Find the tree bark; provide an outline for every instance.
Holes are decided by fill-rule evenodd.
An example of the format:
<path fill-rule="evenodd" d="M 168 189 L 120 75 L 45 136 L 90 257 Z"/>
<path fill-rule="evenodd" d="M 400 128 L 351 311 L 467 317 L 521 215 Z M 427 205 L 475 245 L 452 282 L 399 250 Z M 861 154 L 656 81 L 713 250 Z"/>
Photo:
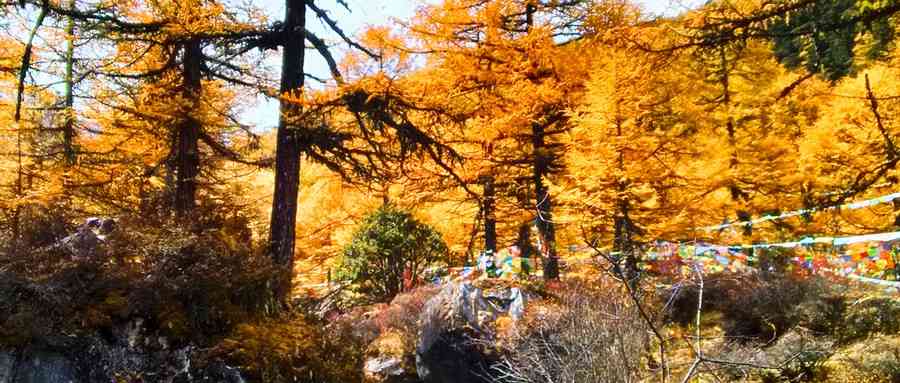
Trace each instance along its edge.
<path fill-rule="evenodd" d="M 74 17 L 68 16 L 66 21 L 65 34 L 67 40 L 66 45 L 65 81 L 64 96 L 64 109 L 65 117 L 63 128 L 63 140 L 65 160 L 65 165 L 67 168 L 73 166 L 76 161 L 76 155 L 74 147 L 75 125 L 73 108 L 74 104 L 73 90 L 74 84 L 73 70 L 74 62 L 74 43 L 75 39 L 74 28 Z M 75 6 L 75 0 L 69 0 L 69 8 L 74 10 Z M 68 178 L 65 182 L 68 183 Z"/>
<path fill-rule="evenodd" d="M 627 201 L 622 200 L 619 202 L 618 213 L 614 220 L 614 242 L 613 247 L 614 251 L 620 252 L 625 261 L 623 270 L 618 262 L 614 266 L 617 274 L 622 275 L 631 288 L 636 288 L 638 272 L 638 267 L 636 250 L 634 244 L 634 238 L 635 230 L 629 216 L 629 205 Z"/>
<path fill-rule="evenodd" d="M 541 251 L 545 256 L 543 276 L 545 280 L 558 279 L 559 275 L 555 238 L 555 231 L 551 211 L 552 205 L 548 189 L 543 183 L 543 178 L 548 172 L 550 158 L 544 141 L 545 133 L 543 125 L 533 122 L 532 127 L 533 160 L 533 181 L 535 190 L 537 218 L 536 222 L 542 245 Z"/>
<path fill-rule="evenodd" d="M 200 40 L 195 38 L 188 41 L 183 48 L 183 96 L 191 102 L 191 107 L 187 110 L 179 126 L 177 140 L 175 206 L 176 214 L 181 218 L 189 217 L 193 213 L 196 203 L 197 178 L 199 174 L 200 165 L 198 145 L 200 133 L 200 122 L 195 117 L 195 110 L 198 106 L 201 95 L 201 76 L 202 56 Z"/>
<path fill-rule="evenodd" d="M 23 174 L 22 127 L 20 123 L 22 106 L 25 88 L 25 80 L 30 67 L 34 39 L 39 29 L 43 23 L 48 12 L 48 3 L 45 2 L 41 8 L 34 25 L 29 34 L 22 56 L 21 65 L 19 69 L 14 119 L 16 129 L 17 161 L 16 198 L 19 199 L 23 197 Z M 18 200 L 14 208 L 12 228 L 13 233 L 12 244 L 13 249 L 17 249 L 21 235 L 21 221 L 22 209 Z"/>
<path fill-rule="evenodd" d="M 494 176 L 485 176 L 483 179 L 483 203 L 484 225 L 484 231 L 485 253 L 496 254 L 497 250 L 496 217 L 495 212 L 495 203 L 496 197 L 495 195 Z"/>
<path fill-rule="evenodd" d="M 624 277 L 626 284 L 632 288 L 636 288 L 638 272 L 637 265 L 637 256 L 634 246 L 634 241 L 635 227 L 630 218 L 630 201 L 625 197 L 630 181 L 617 176 L 616 187 L 617 193 L 616 214 L 614 220 L 614 237 L 613 250 L 618 251 L 625 260 L 624 271 L 618 257 L 611 257 L 615 262 L 614 269 L 616 273 Z M 618 169 L 621 174 L 626 174 L 624 153 L 622 149 L 619 149 L 617 155 L 617 165 Z M 621 138 L 623 134 L 623 124 L 617 115 L 615 124 L 616 126 L 616 137 Z"/>
<path fill-rule="evenodd" d="M 521 252 L 521 257 L 526 258 L 531 257 L 532 251 L 530 225 L 526 222 L 519 226 L 518 236 L 516 242 L 516 244 L 519 248 Z"/>
<path fill-rule="evenodd" d="M 550 156 L 545 145 L 545 131 L 544 126 L 538 123 L 532 123 L 532 134 L 533 180 L 536 202 L 535 206 L 537 215 L 536 222 L 542 246 L 540 250 L 544 258 L 543 276 L 545 280 L 558 279 L 559 275 L 555 238 L 555 229 L 553 224 L 551 211 L 552 205 L 549 192 L 543 182 L 543 178 L 549 171 Z M 534 16 L 537 11 L 536 2 L 530 1 L 526 4 L 525 15 L 526 30 L 530 31 L 534 24 Z"/>
<path fill-rule="evenodd" d="M 299 114 L 299 106 L 283 98 L 280 102 L 280 115 L 277 133 L 275 168 L 275 186 L 270 224 L 269 243 L 269 253 L 278 269 L 273 288 L 274 299 L 285 301 L 290 295 L 293 266 L 296 218 L 300 176 L 301 144 L 299 137 L 296 133 L 297 126 L 291 123 L 290 118 Z M 282 70 L 280 89 L 281 95 L 299 95 L 303 87 L 304 69 L 305 2 L 301 0 L 286 0 L 286 11 L 284 24 Z"/>

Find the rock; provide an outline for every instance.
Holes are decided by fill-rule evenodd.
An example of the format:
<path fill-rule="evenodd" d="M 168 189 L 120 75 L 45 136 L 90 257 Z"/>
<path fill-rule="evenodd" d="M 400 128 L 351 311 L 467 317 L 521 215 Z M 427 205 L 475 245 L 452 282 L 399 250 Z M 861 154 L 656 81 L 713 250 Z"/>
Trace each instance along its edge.
<path fill-rule="evenodd" d="M 390 383 L 417 382 L 411 360 L 407 356 L 412 354 L 412 350 L 408 350 L 402 332 L 391 330 L 382 334 L 368 345 L 367 358 L 364 364 L 364 373 L 366 382 Z"/>
<path fill-rule="evenodd" d="M 198 365 L 195 361 L 200 354 L 196 352 L 197 347 L 189 344 L 176 347 L 169 344 L 165 339 L 149 330 L 142 319 L 137 318 L 109 329 L 102 334 L 98 333 L 76 337 L 68 337 L 36 340 L 35 344 L 16 350 L 0 350 L 0 383 L 54 383 L 133 382 L 155 383 L 194 382 L 241 383 L 245 382 L 238 370 L 219 361 Z"/>
<path fill-rule="evenodd" d="M 227 365 L 221 361 L 214 361 L 201 369 L 195 370 L 188 373 L 178 375 L 173 381 L 173 383 L 193 383 L 197 382 L 218 383 L 245 383 L 245 380 L 238 369 Z"/>
<path fill-rule="evenodd" d="M 16 374 L 13 380 L 16 383 L 73 383 L 78 381 L 73 363 L 61 354 L 44 351 L 38 351 L 26 356 L 16 368 Z"/>
<path fill-rule="evenodd" d="M 396 377 L 404 375 L 406 372 L 404 368 L 402 359 L 397 357 L 378 357 L 366 360 L 364 367 L 364 372 L 367 380 L 379 382 L 383 382 L 387 381 L 392 377 Z"/>
<path fill-rule="evenodd" d="M 525 298 L 523 293 L 517 288 L 512 288 L 511 291 L 510 302 L 508 312 L 511 318 L 517 321 L 521 319 L 524 315 L 525 305 Z"/>
<path fill-rule="evenodd" d="M 104 219 L 101 223 L 99 227 L 99 232 L 101 236 L 105 236 L 110 234 L 111 233 L 115 230 L 116 226 L 115 220 L 111 219 Z"/>
<path fill-rule="evenodd" d="M 114 219 L 103 219 L 95 217 L 86 219 L 85 223 L 78 227 L 74 233 L 60 240 L 56 245 L 69 251 L 74 258 L 82 258 L 89 257 L 95 254 L 98 246 L 106 240 L 107 236 L 115 230 L 116 225 Z"/>
<path fill-rule="evenodd" d="M 0 383 L 10 383 L 13 372 L 13 368 L 15 363 L 15 356 L 10 352 L 0 352 Z"/>
<path fill-rule="evenodd" d="M 450 283 L 437 295 L 427 302 L 420 318 L 420 329 L 418 343 L 416 349 L 416 368 L 418 376 L 427 383 L 461 382 L 487 382 L 488 369 L 493 359 L 485 350 L 485 345 L 493 341 L 495 334 L 495 324 L 499 318 L 509 318 L 512 322 L 520 319 L 524 311 L 525 303 L 525 295 L 516 287 L 495 287 L 484 290 L 467 281 Z"/>
<path fill-rule="evenodd" d="M 70 383 L 79 382 L 75 365 L 63 355 L 52 351 L 27 349 L 14 351 L 0 351 L 0 383 Z"/>
<path fill-rule="evenodd" d="M 70 252 L 74 258 L 82 258 L 89 257 L 94 254 L 101 241 L 91 228 L 90 226 L 85 225 L 78 228 L 76 232 L 62 239 L 59 243 L 62 247 Z"/>

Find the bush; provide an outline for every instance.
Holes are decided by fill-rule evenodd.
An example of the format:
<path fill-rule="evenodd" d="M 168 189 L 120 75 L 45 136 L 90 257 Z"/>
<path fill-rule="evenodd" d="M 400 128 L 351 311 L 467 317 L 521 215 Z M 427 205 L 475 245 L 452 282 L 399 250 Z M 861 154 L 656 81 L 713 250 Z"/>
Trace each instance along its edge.
<path fill-rule="evenodd" d="M 301 382 L 358 382 L 363 380 L 363 365 L 367 352 L 372 352 L 373 342 L 385 335 L 394 335 L 389 340 L 396 340 L 397 352 L 408 359 L 404 361 L 406 366 L 414 366 L 415 341 L 417 337 L 419 315 L 428 299 L 437 293 L 438 289 L 427 287 L 400 294 L 389 304 L 379 304 L 357 308 L 350 312 L 329 320 L 324 324 L 296 313 L 240 325 L 210 352 L 209 358 L 221 358 L 241 367 L 251 381 L 270 382 L 296 381 Z"/>
<path fill-rule="evenodd" d="M 722 314 L 723 328 L 727 337 L 748 342 L 770 342 L 805 320 L 804 313 L 797 308 L 802 304 L 820 296 L 822 288 L 817 280 L 809 278 L 802 279 L 779 274 L 724 274 L 707 276 L 705 283 L 703 308 L 705 312 L 717 312 Z M 685 325 L 690 324 L 696 316 L 698 294 L 696 285 L 690 284 L 671 290 L 671 302 L 667 315 L 669 322 Z"/>
<path fill-rule="evenodd" d="M 891 335 L 900 333 L 900 303 L 896 299 L 886 298 L 873 298 L 869 299 L 864 299 L 850 306 L 847 311 L 846 319 L 842 327 L 846 329 L 840 339 L 842 343 L 859 339 L 863 339 L 875 334 Z"/>
<path fill-rule="evenodd" d="M 71 224 L 73 218 L 70 209 L 59 201 L 55 201 L 47 205 L 27 204 L 20 206 L 19 229 L 18 243 L 14 244 L 20 249 L 32 249 L 50 245 L 70 233 L 73 228 Z M 7 245 L 13 245 L 13 223 L 14 222 L 3 222 L 0 226 L 0 243 Z M 9 249 L 13 252 L 17 249 Z"/>
<path fill-rule="evenodd" d="M 836 361 L 829 369 L 829 380 L 835 382 L 854 382 L 869 383 L 882 382 L 889 383 L 900 382 L 900 341 L 897 337 L 875 336 L 864 341 L 850 346 L 842 355 L 835 357 Z"/>
<path fill-rule="evenodd" d="M 421 314 L 427 301 L 438 293 L 440 289 L 430 286 L 424 286 L 398 295 L 388 304 L 379 304 L 357 307 L 353 310 L 330 320 L 325 331 L 335 337 L 348 339 L 347 344 L 370 345 L 370 352 L 374 341 L 386 335 L 395 335 L 392 339 L 399 339 L 407 366 L 415 366 L 414 353 L 418 338 L 419 320 Z"/>
<path fill-rule="evenodd" d="M 40 338 L 107 330 L 113 325 L 137 317 L 144 319 L 149 330 L 156 330 L 176 344 L 193 341 L 203 344 L 218 336 L 228 333 L 235 324 L 248 320 L 265 309 L 269 265 L 268 258 L 253 254 L 248 248 L 219 230 L 190 233 L 173 224 L 149 223 L 122 219 L 116 232 L 89 253 L 76 257 L 63 247 L 53 246 L 25 249 L 0 255 L 0 344 L 24 344 Z"/>
<path fill-rule="evenodd" d="M 351 242 L 345 249 L 339 274 L 339 278 L 353 283 L 357 291 L 377 301 L 384 302 L 388 301 L 401 292 L 406 291 L 414 285 L 427 267 L 438 262 L 446 262 L 448 250 L 439 233 L 430 227 L 416 220 L 410 213 L 398 209 L 390 205 L 384 205 L 366 218 L 362 225 L 355 233 Z"/>
<path fill-rule="evenodd" d="M 806 313 L 804 321 L 804 325 L 811 330 L 822 335 L 827 335 L 839 341 L 847 338 L 847 329 L 845 326 L 846 316 L 848 309 L 847 296 L 839 294 L 826 294 L 817 299 L 813 299 L 801 305 L 798 309 Z"/>
<path fill-rule="evenodd" d="M 866 297 L 855 300 L 845 292 L 826 295 L 819 299 L 812 300 L 800 308 L 806 315 L 803 325 L 819 333 L 833 337 L 839 344 L 844 345 L 878 334 L 890 335 L 900 333 L 900 303 L 897 299 L 884 297 Z"/>
<path fill-rule="evenodd" d="M 609 382 L 639 382 L 645 367 L 641 363 L 643 353 L 648 345 L 647 331 L 636 311 L 619 289 L 603 289 L 598 286 L 574 281 L 563 285 L 556 299 L 550 306 L 532 305 L 528 310 L 522 329 L 514 332 L 499 363 L 491 369 L 496 381 L 521 383 L 550 381 L 580 383 Z"/>
<path fill-rule="evenodd" d="M 208 357 L 224 359 L 240 367 L 250 381 L 263 382 L 290 382 L 333 383 L 358 382 L 362 381 L 362 369 L 366 344 L 351 336 L 350 329 L 340 326 L 326 329 L 308 321 L 301 316 L 294 315 L 242 324 L 236 327 L 234 332 L 213 348 Z"/>

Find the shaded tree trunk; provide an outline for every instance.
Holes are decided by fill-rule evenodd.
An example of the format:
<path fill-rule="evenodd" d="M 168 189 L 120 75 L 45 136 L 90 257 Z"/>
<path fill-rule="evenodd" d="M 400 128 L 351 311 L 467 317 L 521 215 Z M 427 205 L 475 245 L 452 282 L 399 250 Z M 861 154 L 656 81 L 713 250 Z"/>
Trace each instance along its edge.
<path fill-rule="evenodd" d="M 550 156 L 545 143 L 545 131 L 544 126 L 538 123 L 532 123 L 533 175 L 533 183 L 535 192 L 537 217 L 536 222 L 542 246 L 540 250 L 544 256 L 543 278 L 547 280 L 558 279 L 559 275 L 555 236 L 555 229 L 553 224 L 551 211 L 552 205 L 548 189 L 543 183 L 543 178 L 548 172 L 549 168 Z M 526 5 L 525 14 L 526 30 L 530 31 L 534 24 L 534 15 L 537 10 L 535 3 L 530 1 Z"/>
<path fill-rule="evenodd" d="M 496 196 L 495 195 L 494 176 L 485 176 L 483 179 L 483 203 L 484 225 L 484 231 L 485 253 L 497 254 L 497 243 L 495 205 Z"/>
<path fill-rule="evenodd" d="M 175 164 L 176 171 L 175 209 L 177 215 L 182 218 L 191 216 L 196 205 L 197 178 L 199 174 L 200 166 L 198 142 L 200 134 L 200 123 L 195 116 L 195 109 L 198 105 L 201 94 L 201 76 L 202 56 L 200 39 L 190 39 L 183 47 L 183 93 L 186 99 L 191 100 L 191 108 L 187 110 L 178 130 L 176 158 Z"/>
<path fill-rule="evenodd" d="M 299 111 L 299 106 L 283 99 L 280 103 L 280 115 L 277 133 L 275 168 L 275 186 L 270 224 L 269 243 L 269 253 L 279 270 L 273 288 L 274 298 L 283 301 L 289 297 L 293 270 L 295 231 L 299 185 L 301 145 L 300 139 L 296 132 L 297 127 L 289 121 L 290 116 L 297 115 Z M 302 91 L 304 76 L 304 47 L 305 15 L 306 9 L 304 0 L 286 0 L 286 12 L 284 25 L 282 71 L 280 86 L 280 94 L 298 94 Z"/>
<path fill-rule="evenodd" d="M 65 118 L 63 128 L 63 148 L 65 159 L 65 165 L 67 168 L 73 166 L 76 161 L 76 155 L 74 147 L 75 125 L 73 105 L 74 107 L 74 99 L 73 95 L 74 79 L 73 75 L 75 34 L 74 33 L 74 18 L 70 16 L 67 18 L 64 32 L 67 39 L 66 48 L 66 58 L 64 80 L 64 108 Z M 74 11 L 75 5 L 75 0 L 69 0 L 69 8 Z M 68 185 L 68 178 L 66 182 Z"/>
<path fill-rule="evenodd" d="M 533 251 L 531 241 L 531 237 L 530 226 L 527 222 L 520 225 L 517 238 L 516 243 L 521 252 L 521 257 L 526 258 L 531 257 Z"/>
<path fill-rule="evenodd" d="M 483 206 L 480 206 L 478 211 L 475 217 L 472 230 L 470 236 L 466 249 L 464 263 L 465 266 L 471 266 L 473 258 L 473 250 L 479 231 L 481 227 L 481 221 L 483 217 Z"/>
<path fill-rule="evenodd" d="M 630 286 L 635 287 L 637 282 L 638 270 L 637 256 L 634 244 L 634 235 L 636 230 L 629 216 L 629 206 L 627 201 L 620 201 L 617 215 L 614 219 L 614 239 L 613 250 L 620 252 L 625 261 L 624 270 L 622 270 L 620 262 L 618 262 L 614 265 L 616 273 L 622 275 Z"/>
<path fill-rule="evenodd" d="M 722 88 L 722 104 L 725 108 L 727 113 L 726 128 L 730 152 L 729 167 L 732 171 L 732 175 L 739 164 L 737 143 L 736 136 L 737 127 L 731 112 L 731 101 L 730 76 L 731 66 L 724 47 L 719 47 L 719 64 L 721 68 L 721 72 L 719 80 Z M 733 201 L 737 202 L 742 200 L 746 200 L 749 196 L 747 192 L 741 189 L 737 179 L 730 180 L 729 191 Z M 741 225 L 744 244 L 752 238 L 752 225 Z M 737 211 L 737 217 L 738 221 L 748 221 L 752 219 L 749 212 L 742 211 Z M 745 250 L 747 256 L 752 258 L 754 254 L 752 248 Z"/>
<path fill-rule="evenodd" d="M 48 7 L 45 3 L 37 17 L 34 26 L 29 33 L 28 39 L 25 45 L 19 70 L 14 118 L 16 125 L 17 164 L 16 193 L 16 198 L 22 198 L 23 194 L 23 174 L 22 127 L 19 125 L 25 88 L 25 80 L 30 67 L 34 39 L 39 29 L 43 23 L 48 13 Z M 12 228 L 13 233 L 12 244 L 13 249 L 17 249 L 21 238 L 21 204 L 17 203 L 14 209 Z"/>
<path fill-rule="evenodd" d="M 548 189 L 543 183 L 543 178 L 548 172 L 550 158 L 544 141 L 545 133 L 543 125 L 533 122 L 532 127 L 533 160 L 533 181 L 535 192 L 537 217 L 536 222 L 542 245 L 542 251 L 545 256 L 543 275 L 544 279 L 557 279 L 559 275 L 555 238 L 555 231 L 551 211 L 552 205 Z"/>
<path fill-rule="evenodd" d="M 634 235 L 637 230 L 630 218 L 630 203 L 628 199 L 624 197 L 629 185 L 626 179 L 618 178 L 616 182 L 617 198 L 616 214 L 614 218 L 614 229 L 613 250 L 620 253 L 618 257 L 611 257 L 615 263 L 613 266 L 616 274 L 621 275 L 632 288 L 636 287 L 638 274 L 637 260 L 638 254 L 636 254 L 634 243 Z M 620 148 L 617 154 L 617 164 L 619 172 L 625 175 L 625 162 L 624 153 Z M 620 138 L 623 134 L 622 121 L 616 116 L 616 136 Z M 618 258 L 622 256 L 625 260 L 624 271 Z"/>

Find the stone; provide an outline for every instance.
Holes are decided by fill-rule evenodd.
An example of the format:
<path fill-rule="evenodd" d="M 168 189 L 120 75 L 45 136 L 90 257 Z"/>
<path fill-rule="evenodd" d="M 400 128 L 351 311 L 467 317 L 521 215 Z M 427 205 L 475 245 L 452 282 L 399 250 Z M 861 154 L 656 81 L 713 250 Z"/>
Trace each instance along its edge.
<path fill-rule="evenodd" d="M 115 230 L 116 226 L 115 220 L 111 219 L 103 219 L 95 217 L 86 219 L 85 223 L 78 227 L 75 232 L 61 239 L 56 245 L 69 251 L 74 258 L 85 258 L 96 254 L 97 247 L 106 240 L 107 236 Z"/>
<path fill-rule="evenodd" d="M 163 347 L 156 340 L 162 337 L 151 333 L 142 319 L 136 318 L 130 321 L 115 326 L 106 334 L 95 333 L 76 337 L 65 337 L 64 341 L 44 338 L 25 348 L 10 350 L 0 350 L 0 383 L 80 383 L 134 381 L 160 383 L 191 382 L 244 383 L 240 371 L 217 360 L 200 366 L 194 363 L 198 355 L 196 346 L 190 345 L 175 348 L 167 344 Z"/>
<path fill-rule="evenodd" d="M 74 258 L 84 258 L 92 256 L 95 252 L 101 241 L 91 228 L 85 225 L 78 228 L 76 232 L 60 240 L 59 244 L 70 252 Z"/>
<path fill-rule="evenodd" d="M 11 352 L 4 352 L 0 351 L 0 383 L 11 383 L 14 365 L 15 363 L 15 355 Z"/>
<path fill-rule="evenodd" d="M 376 357 L 367 360 L 364 365 L 364 372 L 367 379 L 373 381 L 381 382 L 386 380 L 391 377 L 405 375 L 405 370 L 403 367 L 403 361 L 398 357 L 390 356 L 388 357 Z"/>
<path fill-rule="evenodd" d="M 412 350 L 408 350 L 406 334 L 396 330 L 387 330 L 369 344 L 366 353 L 367 357 L 363 370 L 366 382 L 377 383 L 394 383 L 417 382 L 416 376 L 411 361 L 407 356 L 412 354 Z"/>
<path fill-rule="evenodd" d="M 525 309 L 525 296 L 520 289 L 516 288 L 512 288 L 511 291 L 510 301 L 508 312 L 511 318 L 517 321 L 523 318 Z"/>
<path fill-rule="evenodd" d="M 54 352 L 39 350 L 26 352 L 17 363 L 14 363 L 13 371 L 14 373 L 11 383 L 74 383 L 79 381 L 77 377 L 75 367 L 73 363 L 63 355 Z"/>
<path fill-rule="evenodd" d="M 217 360 L 210 363 L 203 368 L 199 369 L 192 369 L 179 374 L 167 382 L 174 383 L 247 383 L 237 368 L 229 366 L 220 360 Z"/>
<path fill-rule="evenodd" d="M 415 358 L 417 374 L 425 383 L 442 383 L 456 382 L 460 383 L 489 381 L 488 371 L 493 359 L 484 346 L 494 341 L 497 321 L 502 317 L 514 322 L 522 317 L 525 307 L 525 296 L 519 288 L 500 286 L 482 289 L 467 281 L 456 281 L 448 284 L 435 296 L 426 303 L 419 320 L 420 329 Z"/>

